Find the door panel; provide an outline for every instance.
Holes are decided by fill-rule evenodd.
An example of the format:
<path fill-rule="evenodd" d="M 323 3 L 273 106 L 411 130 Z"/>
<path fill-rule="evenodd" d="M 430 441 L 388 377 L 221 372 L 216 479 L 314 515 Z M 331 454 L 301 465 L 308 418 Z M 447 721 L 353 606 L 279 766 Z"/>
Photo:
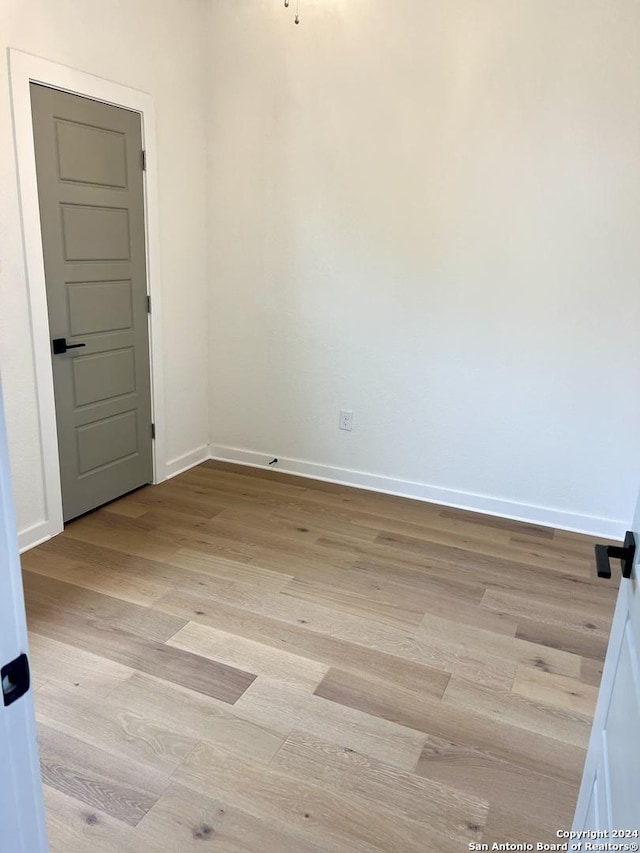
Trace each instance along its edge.
<path fill-rule="evenodd" d="M 100 185 L 123 189 L 127 186 L 126 154 L 125 137 L 121 133 L 57 119 L 55 124 L 58 160 L 58 171 L 60 180 Z"/>
<path fill-rule="evenodd" d="M 136 113 L 33 84 L 31 95 L 48 307 L 51 338 L 65 338 L 68 345 L 82 344 L 60 355 L 52 355 L 64 517 L 66 521 L 152 480 L 151 407 L 140 116 Z"/>
<path fill-rule="evenodd" d="M 640 792 L 637 785 L 640 772 L 640 739 L 637 735 L 637 729 L 640 722 L 640 710 L 638 702 L 637 662 L 633 660 L 636 653 L 634 646 L 637 640 L 631 622 L 627 620 L 617 668 L 615 688 L 612 692 L 606 723 L 603 763 L 608 769 L 611 816 L 612 827 L 627 828 L 623 822 L 634 810 L 640 830 Z"/>
<path fill-rule="evenodd" d="M 87 335 L 102 332 L 129 330 L 133 327 L 132 284 L 129 279 L 116 281 L 71 283 L 67 285 L 67 292 L 69 316 L 69 326 L 71 336 Z"/>
<path fill-rule="evenodd" d="M 73 361 L 73 378 L 75 406 L 79 407 L 135 392 L 135 369 L 134 352 L 131 348 L 97 354 Z"/>
<path fill-rule="evenodd" d="M 115 208 L 111 209 L 94 206 L 72 205 L 61 205 L 64 258 L 65 262 L 82 261 L 115 261 L 126 262 L 130 260 L 129 232 L 130 226 L 127 210 Z"/>
<path fill-rule="evenodd" d="M 99 468 L 119 460 L 127 459 L 135 455 L 137 451 L 137 423 L 135 411 L 131 411 L 95 422 L 78 428 L 78 454 L 80 475 L 85 476 Z"/>
<path fill-rule="evenodd" d="M 602 680 L 574 823 L 574 830 L 601 829 L 611 833 L 615 830 L 640 831 L 640 734 L 638 730 L 640 719 L 640 587 L 638 581 L 638 552 L 636 552 L 635 564 L 630 578 L 622 579 L 614 616 Z M 636 542 L 640 544 L 640 499 L 633 524 Z M 640 838 L 616 839 L 609 836 L 611 841 L 640 843 Z M 620 571 L 619 563 L 615 562 L 614 571 Z"/>

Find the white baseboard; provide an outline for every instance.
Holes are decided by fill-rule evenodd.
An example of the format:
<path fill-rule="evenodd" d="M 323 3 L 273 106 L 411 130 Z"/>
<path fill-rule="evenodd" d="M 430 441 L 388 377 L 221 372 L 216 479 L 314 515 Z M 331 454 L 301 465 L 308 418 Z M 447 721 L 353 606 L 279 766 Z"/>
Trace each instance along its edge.
<path fill-rule="evenodd" d="M 19 552 L 22 553 L 35 547 L 50 539 L 55 534 L 51 529 L 51 525 L 49 521 L 43 521 L 22 530 L 18 532 L 18 542 Z"/>
<path fill-rule="evenodd" d="M 302 460 L 278 457 L 277 463 L 269 465 L 274 456 L 238 448 L 215 444 L 210 446 L 210 458 L 260 468 L 276 470 L 286 473 L 418 500 L 450 507 L 477 512 L 527 523 L 551 527 L 608 539 L 618 540 L 624 538 L 626 524 L 622 521 L 579 514 L 551 508 L 514 502 L 488 496 L 457 491 L 417 482 L 396 479 L 343 468 L 323 465 Z"/>
<path fill-rule="evenodd" d="M 167 462 L 165 466 L 165 475 L 164 479 L 169 479 L 211 458 L 209 445 L 205 445 Z"/>

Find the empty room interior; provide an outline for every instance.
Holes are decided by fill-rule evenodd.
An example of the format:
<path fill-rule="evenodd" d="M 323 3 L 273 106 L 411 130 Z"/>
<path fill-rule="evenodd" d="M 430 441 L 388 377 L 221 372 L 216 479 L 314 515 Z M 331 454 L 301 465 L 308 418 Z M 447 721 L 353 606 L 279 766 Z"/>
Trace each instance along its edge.
<path fill-rule="evenodd" d="M 184 853 L 209 849 L 226 853 L 435 853 L 493 849 L 565 849 L 572 827 L 639 832 L 638 762 L 640 706 L 640 611 L 633 565 L 640 469 L 640 4 L 633 0 L 0 0 L 0 371 L 28 637 L 30 687 L 23 705 L 7 698 L 18 682 L 4 679 L 6 714 L 35 714 L 48 843 L 52 853 Z M 0 853 L 41 853 L 7 845 Z"/>

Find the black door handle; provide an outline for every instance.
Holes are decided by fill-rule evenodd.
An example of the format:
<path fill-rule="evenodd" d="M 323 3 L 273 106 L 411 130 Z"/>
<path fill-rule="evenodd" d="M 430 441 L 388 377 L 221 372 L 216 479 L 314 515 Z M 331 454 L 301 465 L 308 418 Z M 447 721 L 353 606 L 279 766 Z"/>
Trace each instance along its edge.
<path fill-rule="evenodd" d="M 599 544 L 595 546 L 595 554 L 597 571 L 598 577 L 605 578 L 611 578 L 610 558 L 620 559 L 623 578 L 630 578 L 635 556 L 636 542 L 633 532 L 627 531 L 624 541 L 623 547 L 617 546 Z"/>
<path fill-rule="evenodd" d="M 4 705 L 8 706 L 25 694 L 29 690 L 30 684 L 30 675 L 28 658 L 25 654 L 21 654 L 18 658 L 7 664 L 0 671 L 1 685 Z"/>
<path fill-rule="evenodd" d="M 87 345 L 84 343 L 74 344 L 68 345 L 65 338 L 52 339 L 53 354 L 64 354 L 68 349 L 84 347 Z"/>

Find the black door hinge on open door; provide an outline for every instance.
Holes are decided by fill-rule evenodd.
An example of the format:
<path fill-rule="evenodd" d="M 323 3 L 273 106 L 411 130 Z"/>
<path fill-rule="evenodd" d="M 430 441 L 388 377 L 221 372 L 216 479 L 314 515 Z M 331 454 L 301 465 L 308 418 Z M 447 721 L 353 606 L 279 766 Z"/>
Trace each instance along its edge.
<path fill-rule="evenodd" d="M 30 675 L 28 659 L 26 654 L 21 654 L 19 657 L 2 667 L 0 671 L 0 675 L 4 705 L 8 706 L 24 695 L 29 690 L 30 684 Z"/>

